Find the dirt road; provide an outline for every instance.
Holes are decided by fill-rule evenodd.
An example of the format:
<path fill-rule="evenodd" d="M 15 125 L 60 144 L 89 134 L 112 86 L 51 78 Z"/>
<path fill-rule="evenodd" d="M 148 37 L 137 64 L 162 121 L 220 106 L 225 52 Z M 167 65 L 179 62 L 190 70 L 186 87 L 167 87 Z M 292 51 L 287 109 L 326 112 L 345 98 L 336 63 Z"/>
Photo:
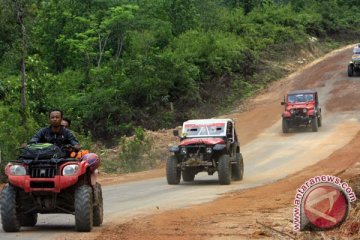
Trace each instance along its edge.
<path fill-rule="evenodd" d="M 41 215 L 35 228 L 24 228 L 20 233 L 10 234 L 0 231 L 1 239 L 67 239 L 75 237 L 79 239 L 226 239 L 273 238 L 274 236 L 263 230 L 264 225 L 256 223 L 256 219 L 266 225 L 277 223 L 271 228 L 280 228 L 285 231 L 291 232 L 289 221 L 292 217 L 291 206 L 296 188 L 309 178 L 321 174 L 340 174 L 357 161 L 360 154 L 359 146 L 360 108 L 357 103 L 360 99 L 360 81 L 358 77 L 348 78 L 346 74 L 346 66 L 351 54 L 351 46 L 332 53 L 290 76 L 275 83 L 265 92 L 249 102 L 250 110 L 225 116 L 235 119 L 242 146 L 241 150 L 245 161 L 245 173 L 244 180 L 228 186 L 218 186 L 217 176 L 197 175 L 194 183 L 183 183 L 178 186 L 168 186 L 164 177 L 154 178 L 147 180 L 104 186 L 104 194 L 105 218 L 103 227 L 97 228 L 91 233 L 74 233 L 74 216 L 62 215 Z M 284 94 L 291 89 L 303 89 L 309 88 L 318 90 L 323 110 L 323 126 L 316 134 L 307 129 L 301 129 L 285 135 L 281 132 L 280 119 L 281 109 L 280 102 Z"/>

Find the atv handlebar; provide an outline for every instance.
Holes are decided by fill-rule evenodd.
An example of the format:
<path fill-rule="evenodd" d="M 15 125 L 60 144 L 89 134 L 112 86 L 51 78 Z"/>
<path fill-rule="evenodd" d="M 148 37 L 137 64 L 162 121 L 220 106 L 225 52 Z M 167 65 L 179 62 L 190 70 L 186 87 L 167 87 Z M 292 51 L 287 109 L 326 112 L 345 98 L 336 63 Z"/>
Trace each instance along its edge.
<path fill-rule="evenodd" d="M 70 144 L 65 144 L 67 145 L 64 145 L 60 148 L 63 150 L 69 152 L 76 152 L 80 151 L 80 148 L 76 148 L 76 147 Z"/>
<path fill-rule="evenodd" d="M 69 162 L 74 161 L 78 162 L 79 160 L 75 158 L 53 158 L 49 159 L 36 159 L 38 160 L 32 159 L 28 159 L 14 160 L 9 162 L 18 163 L 22 163 L 29 164 L 33 162 L 34 161 L 38 163 L 45 162 L 59 163 L 60 162 Z"/>

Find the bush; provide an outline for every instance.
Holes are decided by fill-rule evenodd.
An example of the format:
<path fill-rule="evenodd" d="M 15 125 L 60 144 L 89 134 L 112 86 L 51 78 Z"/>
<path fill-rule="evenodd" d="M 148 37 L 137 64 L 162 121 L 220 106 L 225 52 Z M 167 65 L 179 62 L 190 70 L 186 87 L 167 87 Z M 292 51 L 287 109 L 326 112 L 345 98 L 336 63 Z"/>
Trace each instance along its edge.
<path fill-rule="evenodd" d="M 152 157 L 152 153 L 151 152 L 153 143 L 151 139 L 146 136 L 144 129 L 140 128 L 135 128 L 135 135 L 131 138 L 126 138 L 125 136 L 120 139 L 120 149 L 118 159 L 110 160 L 104 160 L 102 166 L 102 167 L 105 172 L 116 173 L 124 173 L 135 172 L 148 169 L 154 167 L 156 162 Z"/>

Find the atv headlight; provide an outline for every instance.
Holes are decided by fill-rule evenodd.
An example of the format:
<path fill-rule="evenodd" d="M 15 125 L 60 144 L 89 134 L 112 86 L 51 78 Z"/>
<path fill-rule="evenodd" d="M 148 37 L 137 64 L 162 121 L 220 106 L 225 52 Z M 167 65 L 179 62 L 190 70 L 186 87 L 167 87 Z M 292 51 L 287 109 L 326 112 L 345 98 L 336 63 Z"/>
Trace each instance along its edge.
<path fill-rule="evenodd" d="M 70 164 L 72 165 L 68 165 L 64 167 L 62 172 L 63 174 L 63 176 L 72 176 L 77 174 L 79 167 L 77 164 Z"/>
<path fill-rule="evenodd" d="M 306 113 L 307 111 L 307 109 L 305 107 L 303 110 L 303 113 Z"/>
<path fill-rule="evenodd" d="M 12 165 L 10 168 L 10 173 L 13 175 L 19 176 L 23 176 L 26 175 L 26 170 L 24 166 L 20 165 Z"/>

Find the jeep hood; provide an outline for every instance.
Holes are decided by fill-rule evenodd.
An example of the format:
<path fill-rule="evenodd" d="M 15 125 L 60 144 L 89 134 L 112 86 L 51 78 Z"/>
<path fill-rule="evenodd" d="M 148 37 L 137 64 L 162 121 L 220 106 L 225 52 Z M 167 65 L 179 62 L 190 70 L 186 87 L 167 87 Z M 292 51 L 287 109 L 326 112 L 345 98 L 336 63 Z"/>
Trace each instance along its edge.
<path fill-rule="evenodd" d="M 355 61 L 359 61 L 360 59 L 360 55 L 359 54 L 355 54 L 352 56 L 352 60 Z"/>
<path fill-rule="evenodd" d="M 289 110 L 295 108 L 308 108 L 306 109 L 312 108 L 314 107 L 314 103 L 310 102 L 308 104 L 304 103 L 288 103 L 287 107 L 286 105 L 286 110 Z"/>
<path fill-rule="evenodd" d="M 224 144 L 224 140 L 221 138 L 190 138 L 182 141 L 181 142 L 179 145 L 180 146 L 185 146 L 195 144 L 216 145 L 214 144 Z"/>

